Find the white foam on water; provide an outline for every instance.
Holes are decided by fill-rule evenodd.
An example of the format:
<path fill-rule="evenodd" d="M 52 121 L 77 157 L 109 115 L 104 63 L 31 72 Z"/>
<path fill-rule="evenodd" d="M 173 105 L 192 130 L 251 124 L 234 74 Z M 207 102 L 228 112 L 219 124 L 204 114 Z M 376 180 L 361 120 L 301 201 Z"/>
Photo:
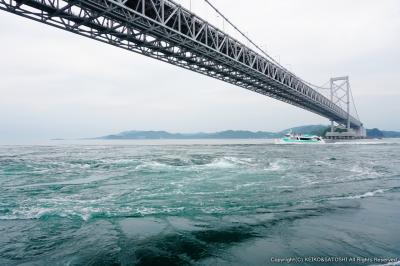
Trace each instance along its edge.
<path fill-rule="evenodd" d="M 63 207 L 66 204 L 77 206 L 92 204 L 106 203 L 111 201 L 120 195 L 112 193 L 111 193 L 104 196 L 96 198 L 85 198 L 85 196 L 78 194 L 76 194 L 69 196 L 62 197 L 42 198 L 37 199 L 37 202 L 39 202 L 42 204 L 51 204 Z"/>
<path fill-rule="evenodd" d="M 143 207 L 139 208 L 135 211 L 138 213 L 142 216 L 158 214 L 172 213 L 176 213 L 181 212 L 186 208 L 182 207 L 178 207 L 174 208 L 170 207 L 165 207 L 161 209 L 159 208 L 146 207 Z"/>
<path fill-rule="evenodd" d="M 138 163 L 138 160 L 136 159 L 131 159 L 125 158 L 117 159 L 112 158 L 108 159 L 103 159 L 98 162 L 100 162 L 104 164 L 129 164 Z"/>
<path fill-rule="evenodd" d="M 252 159 L 248 158 L 241 158 L 225 156 L 226 157 L 217 158 L 213 159 L 210 163 L 202 164 L 195 164 L 190 160 L 186 158 L 182 158 L 181 161 L 185 163 L 184 165 L 173 165 L 162 163 L 155 161 L 144 161 L 140 164 L 135 167 L 135 170 L 160 170 L 164 169 L 183 170 L 197 170 L 207 168 L 232 168 L 245 165 L 253 165 L 250 163 Z"/>
<path fill-rule="evenodd" d="M 154 161 L 144 161 L 139 165 L 135 167 L 135 170 L 150 169 L 158 169 L 169 168 L 173 167 L 173 166 L 161 163 Z"/>
<path fill-rule="evenodd" d="M 99 215 L 109 217 L 115 217 L 129 215 L 140 216 L 144 216 L 158 214 L 180 213 L 186 208 L 182 207 L 168 207 L 166 206 L 161 208 L 145 207 L 136 208 L 128 207 L 119 207 L 115 208 L 111 206 L 103 206 L 99 207 L 93 206 L 84 206 L 77 204 L 79 205 L 61 206 L 63 205 L 48 207 L 42 207 L 30 206 L 21 207 L 12 211 L 11 213 L 0 216 L 0 220 L 25 220 L 40 219 L 47 216 L 55 216 L 67 218 L 78 217 L 84 221 L 88 221 L 94 216 Z"/>
<path fill-rule="evenodd" d="M 372 197 L 378 194 L 382 194 L 389 190 L 387 189 L 380 189 L 376 190 L 364 193 L 364 194 L 355 195 L 342 197 L 335 197 L 329 199 L 331 200 L 335 200 L 352 199 L 360 199 L 370 197 Z"/>
<path fill-rule="evenodd" d="M 239 190 L 243 188 L 255 187 L 264 186 L 264 183 L 262 182 L 248 182 L 250 183 L 238 184 L 235 186 L 235 190 Z"/>
<path fill-rule="evenodd" d="M 365 171 L 365 169 L 364 169 L 359 165 L 357 164 L 353 166 L 350 170 L 352 172 L 358 173 L 362 174 L 367 173 L 369 172 Z"/>
<path fill-rule="evenodd" d="M 351 178 L 357 177 L 357 179 L 369 178 L 377 178 L 381 176 L 381 174 L 375 170 L 373 168 L 374 165 L 370 164 L 369 165 L 363 164 L 363 165 L 359 163 L 354 165 L 353 165 L 349 171 L 355 173 L 355 175 L 352 175 Z"/>
<path fill-rule="evenodd" d="M 51 208 L 46 208 L 34 207 L 30 208 L 24 207 L 20 209 L 16 209 L 11 212 L 11 214 L 7 215 L 0 216 L 0 220 L 7 220 L 24 219 L 22 220 L 31 219 L 38 219 L 44 215 L 55 211 Z"/>
<path fill-rule="evenodd" d="M 273 171 L 288 170 L 290 167 L 289 162 L 286 160 L 282 159 L 278 159 L 271 162 L 269 162 L 268 167 L 265 167 L 264 170 L 267 171 Z"/>
<path fill-rule="evenodd" d="M 202 212 L 208 214 L 219 214 L 224 212 L 225 210 L 224 208 L 215 206 L 216 207 L 206 207 L 201 209 Z"/>
<path fill-rule="evenodd" d="M 224 157 L 222 158 L 215 159 L 210 163 L 203 166 L 205 166 L 211 168 L 231 168 L 235 167 L 235 164 L 231 161 Z"/>
<path fill-rule="evenodd" d="M 255 165 L 251 162 L 253 162 L 253 159 L 251 158 L 246 158 L 230 157 L 224 157 L 224 159 L 229 161 L 235 164 L 240 165 L 246 165 L 250 166 Z"/>
<path fill-rule="evenodd" d="M 279 162 L 276 161 L 271 163 L 270 162 L 269 167 L 263 169 L 265 170 L 272 171 L 276 171 L 281 170 L 282 167 L 281 166 L 279 163 Z"/>
<path fill-rule="evenodd" d="M 398 144 L 389 141 L 371 140 L 361 140 L 357 141 L 345 141 L 331 142 L 326 144 L 333 145 L 374 145 L 391 144 Z"/>
<path fill-rule="evenodd" d="M 319 160 L 317 160 L 313 163 L 320 166 L 324 165 L 322 166 L 330 166 L 333 164 L 325 161 Z"/>
<path fill-rule="evenodd" d="M 280 186 L 275 186 L 275 188 L 282 189 L 290 189 L 296 187 L 294 186 L 287 185 L 284 185 Z"/>
<path fill-rule="evenodd" d="M 206 168 L 225 168 L 246 167 L 255 167 L 256 165 L 253 158 L 248 158 L 246 157 L 242 158 L 230 156 L 223 156 L 225 157 L 216 158 L 211 161 L 212 162 L 207 164 L 201 165 L 199 165 L 191 166 L 197 169 Z"/>
<path fill-rule="evenodd" d="M 98 175 L 92 175 L 92 176 L 81 178 L 74 179 L 56 182 L 39 183 L 31 184 L 20 185 L 16 186 L 11 186 L 14 188 L 28 188 L 35 187 L 48 186 L 69 185 L 79 185 L 88 184 L 93 182 L 97 182 L 109 179 L 115 177 L 112 175 L 106 175 L 102 176 Z"/>
<path fill-rule="evenodd" d="M 102 212 L 100 211 L 102 210 L 98 208 L 88 207 L 83 207 L 85 208 L 80 208 L 79 212 L 74 212 L 74 211 L 71 213 L 72 215 L 75 214 L 81 217 L 84 221 L 88 221 L 94 213 Z"/>

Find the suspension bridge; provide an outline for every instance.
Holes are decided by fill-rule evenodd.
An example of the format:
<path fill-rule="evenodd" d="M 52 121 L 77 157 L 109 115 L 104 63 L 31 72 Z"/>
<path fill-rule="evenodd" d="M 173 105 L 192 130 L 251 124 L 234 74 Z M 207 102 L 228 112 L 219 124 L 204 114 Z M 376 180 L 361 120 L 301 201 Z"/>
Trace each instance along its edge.
<path fill-rule="evenodd" d="M 307 110 L 329 119 L 332 123 L 331 137 L 335 138 L 334 129 L 334 122 L 342 126 L 355 137 L 365 137 L 365 131 L 359 117 L 354 117 L 350 112 L 350 101 L 352 97 L 348 77 L 335 78 L 331 79 L 330 97 L 325 96 L 309 83 L 296 76 L 270 57 L 235 26 L 217 9 L 208 0 L 204 0 L 252 44 L 255 49 L 238 40 L 172 0 L 0 0 L 0 9 L 71 32 L 81 35 L 187 69 L 239 86 Z M 343 109 L 339 103 L 345 103 L 348 109 Z"/>

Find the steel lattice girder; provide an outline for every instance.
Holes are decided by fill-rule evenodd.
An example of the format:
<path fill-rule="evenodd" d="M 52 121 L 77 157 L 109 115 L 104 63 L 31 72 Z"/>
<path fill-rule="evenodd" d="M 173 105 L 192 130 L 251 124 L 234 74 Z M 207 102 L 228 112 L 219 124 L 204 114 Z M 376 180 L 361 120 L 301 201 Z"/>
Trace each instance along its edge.
<path fill-rule="evenodd" d="M 0 0 L 0 9 L 10 12 L 63 29 L 172 64 L 225 81 L 313 112 L 345 125 L 349 114 L 337 105 L 310 87 L 293 74 L 271 62 L 236 40 L 174 2 L 169 0 Z M 350 122 L 352 127 L 359 127 L 363 124 L 351 115 Z"/>

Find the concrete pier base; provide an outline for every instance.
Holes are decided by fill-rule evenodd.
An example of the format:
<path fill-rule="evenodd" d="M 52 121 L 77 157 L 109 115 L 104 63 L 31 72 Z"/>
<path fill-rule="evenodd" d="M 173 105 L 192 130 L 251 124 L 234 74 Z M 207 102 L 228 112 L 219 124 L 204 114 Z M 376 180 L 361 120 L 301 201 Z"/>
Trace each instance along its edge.
<path fill-rule="evenodd" d="M 361 128 L 354 129 L 352 128 L 348 129 L 338 128 L 341 130 L 337 130 L 335 129 L 330 132 L 327 132 L 325 136 L 326 139 L 339 140 L 358 139 L 364 139 L 367 137 L 365 128 L 363 127 L 359 127 Z"/>

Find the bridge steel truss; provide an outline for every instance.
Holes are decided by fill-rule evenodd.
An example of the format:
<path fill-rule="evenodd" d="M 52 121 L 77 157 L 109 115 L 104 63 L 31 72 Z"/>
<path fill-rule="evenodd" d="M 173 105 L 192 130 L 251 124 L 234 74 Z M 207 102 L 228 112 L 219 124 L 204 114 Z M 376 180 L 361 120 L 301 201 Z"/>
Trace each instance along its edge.
<path fill-rule="evenodd" d="M 347 124 L 348 116 L 346 111 L 312 88 L 292 73 L 282 68 L 183 7 L 170 0 L 0 0 L 0 9 L 103 42 L 197 72 L 259 93 L 313 112 L 343 125 Z M 350 126 L 356 128 L 361 127 L 362 123 L 350 115 Z"/>

